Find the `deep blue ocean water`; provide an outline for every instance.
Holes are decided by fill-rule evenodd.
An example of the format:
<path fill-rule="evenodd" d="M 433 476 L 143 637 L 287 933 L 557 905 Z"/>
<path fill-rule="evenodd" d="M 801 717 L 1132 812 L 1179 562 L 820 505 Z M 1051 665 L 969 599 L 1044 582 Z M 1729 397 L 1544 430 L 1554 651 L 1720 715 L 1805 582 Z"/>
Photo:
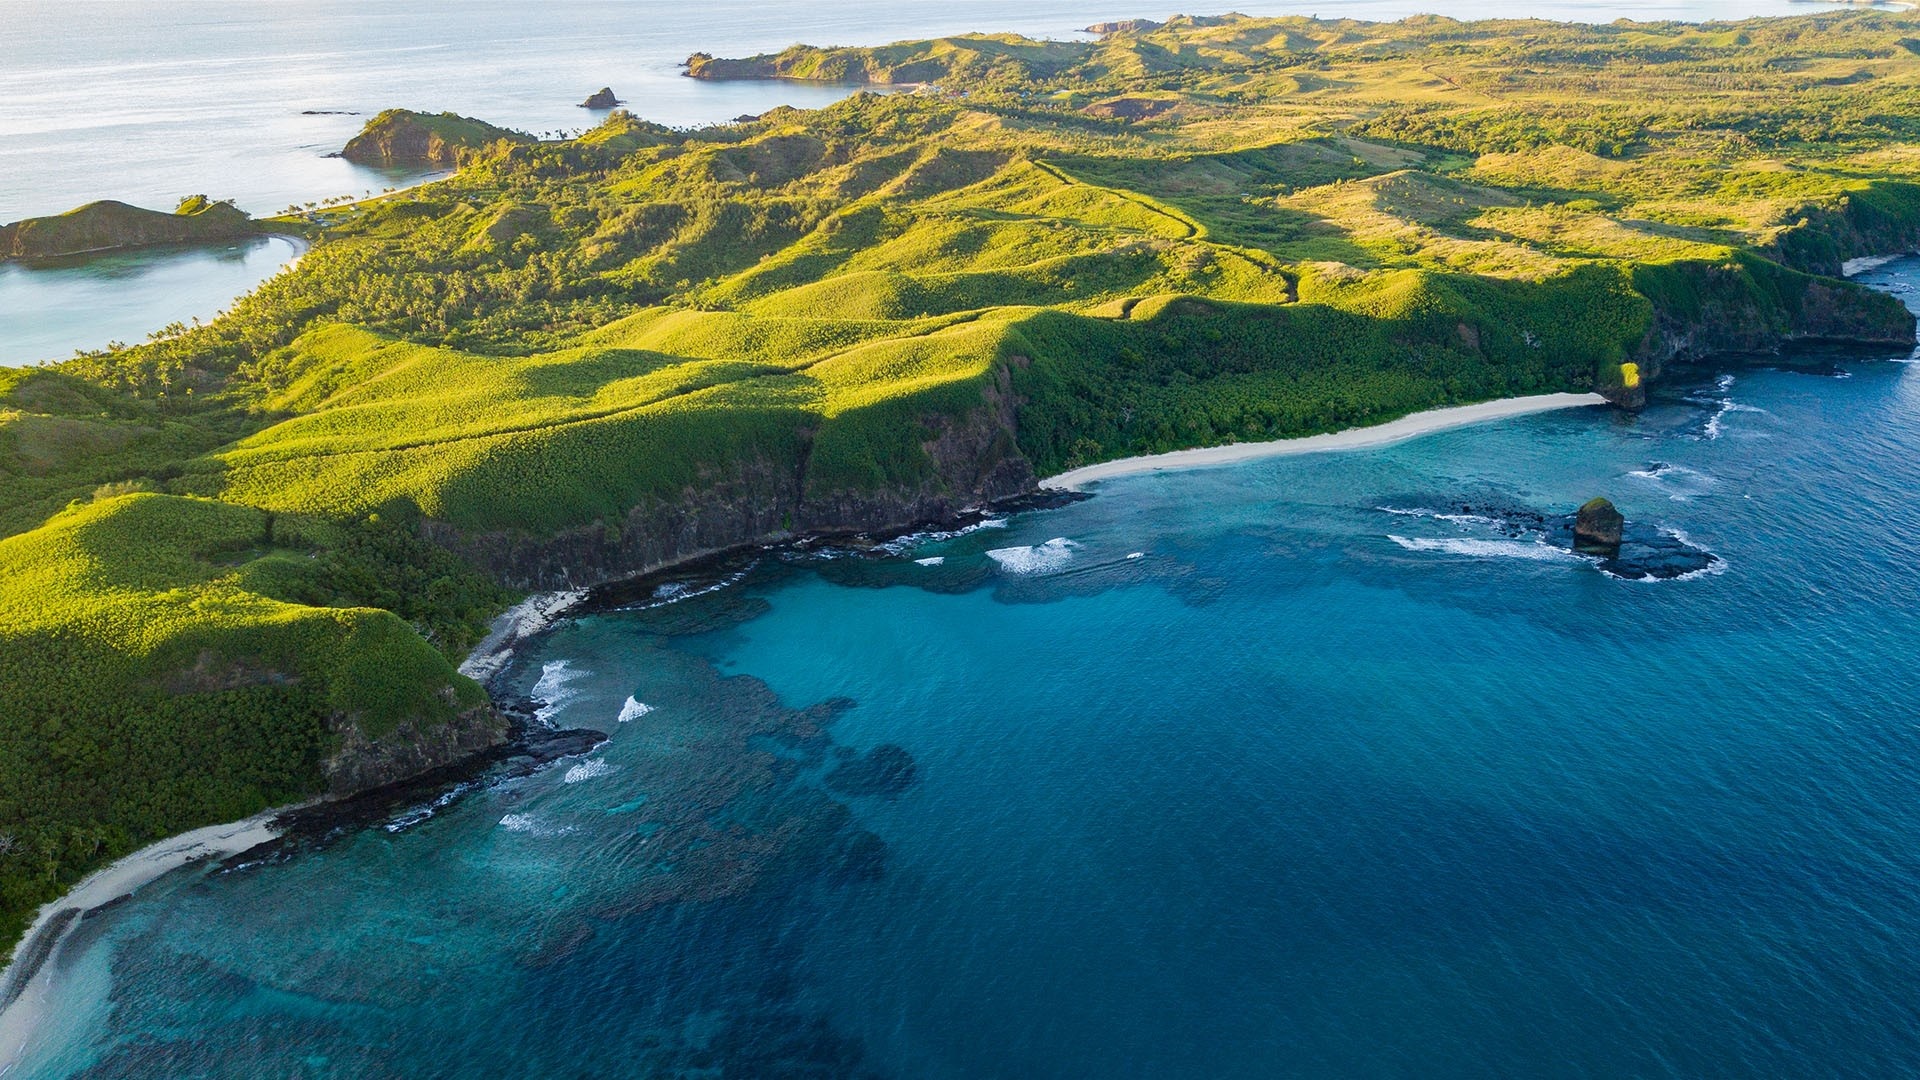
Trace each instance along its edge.
<path fill-rule="evenodd" d="M 1087 501 L 864 552 L 776 553 L 562 627 L 522 657 L 512 679 L 556 724 L 605 728 L 613 738 L 594 754 L 415 809 L 294 859 L 230 872 L 183 870 L 85 923 L 62 951 L 53 1019 L 20 1076 L 1703 1077 L 1920 1075 L 1920 741 L 1912 663 L 1920 623 L 1920 373 L 1906 363 L 1841 360 L 1828 370 L 1708 372 L 1675 383 L 1639 416 L 1586 408 L 1459 429 L 1395 446 L 1108 481 Z M 1531 523 L 1595 496 L 1719 556 L 1714 571 L 1663 583 L 1619 579 L 1548 543 Z M 1920 284 L 1920 260 L 1871 275 L 1897 291 Z"/>

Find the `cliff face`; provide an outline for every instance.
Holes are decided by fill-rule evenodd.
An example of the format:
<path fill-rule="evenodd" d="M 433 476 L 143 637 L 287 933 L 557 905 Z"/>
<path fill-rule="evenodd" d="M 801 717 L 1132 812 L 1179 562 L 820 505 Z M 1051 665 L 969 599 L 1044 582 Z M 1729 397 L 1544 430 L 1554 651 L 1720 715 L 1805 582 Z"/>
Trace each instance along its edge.
<path fill-rule="evenodd" d="M 545 537 L 507 532 L 467 533 L 440 521 L 423 523 L 425 536 L 484 567 L 509 587 L 530 590 L 574 589 L 603 584 L 747 544 L 780 542 L 799 535 L 883 531 L 950 519 L 964 509 L 1033 490 L 1034 469 L 1016 446 L 1016 406 L 1007 369 L 1000 367 L 983 390 L 981 405 L 959 417 L 929 417 L 925 421 L 935 434 L 922 445 L 931 468 L 919 484 L 872 490 L 813 483 L 804 457 L 796 463 L 758 458 L 710 475 L 673 498 L 635 506 L 616 524 L 598 522 Z"/>
<path fill-rule="evenodd" d="M 344 797 L 404 780 L 465 761 L 507 741 L 508 722 L 488 704 L 464 711 L 445 723 L 428 726 L 409 719 L 378 738 L 370 737 L 349 717 L 335 717 L 332 728 L 337 748 L 322 761 L 322 773 L 329 796 Z"/>
<path fill-rule="evenodd" d="M 1894 297 L 1836 278 L 1811 276 L 1756 257 L 1743 257 L 1724 264 L 1680 263 L 1640 268 L 1634 286 L 1653 302 L 1653 320 L 1633 357 L 1637 377 L 1625 385 L 1604 379 L 1596 389 L 1624 407 L 1637 408 L 1645 404 L 1648 384 L 1659 379 L 1668 364 L 1694 362 L 1714 357 L 1777 357 L 1821 344 L 1849 348 L 1911 349 L 1915 342 L 1915 317 Z M 1850 258 L 1857 249 L 1839 248 Z"/>
<path fill-rule="evenodd" d="M 685 75 L 691 78 L 716 81 L 737 80 L 772 79 L 787 77 L 780 65 L 771 58 L 761 57 L 741 59 L 719 58 L 703 53 L 697 53 L 690 56 L 685 63 Z"/>
<path fill-rule="evenodd" d="M 1846 259 L 1920 251 L 1920 185 L 1881 182 L 1846 196 L 1837 206 L 1808 211 L 1794 226 L 1780 232 L 1762 253 L 1785 266 L 1811 274 L 1839 277 Z"/>
<path fill-rule="evenodd" d="M 1154 20 L 1141 18 L 1099 22 L 1085 28 L 1085 32 L 1101 36 L 1128 33 L 1143 33 L 1158 29 L 1166 24 Z"/>
<path fill-rule="evenodd" d="M 22 220 L 0 227 L 0 260 L 13 258 L 34 259 L 168 244 L 220 242 L 257 235 L 263 230 L 244 212 L 230 204 L 197 197 L 182 204 L 182 212 L 164 213 L 109 200 L 90 203 L 62 215 Z"/>

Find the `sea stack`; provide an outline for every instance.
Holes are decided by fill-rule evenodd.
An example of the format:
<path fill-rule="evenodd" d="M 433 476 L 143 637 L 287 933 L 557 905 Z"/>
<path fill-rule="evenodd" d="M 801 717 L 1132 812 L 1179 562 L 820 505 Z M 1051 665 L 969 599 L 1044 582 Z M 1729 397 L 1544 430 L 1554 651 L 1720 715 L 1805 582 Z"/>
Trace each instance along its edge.
<path fill-rule="evenodd" d="M 1574 530 L 1574 547 L 1579 551 L 1610 555 L 1617 553 L 1622 540 L 1624 518 L 1611 502 L 1603 497 L 1595 497 L 1581 506 L 1576 515 Z"/>
<path fill-rule="evenodd" d="M 612 109 L 621 103 L 609 86 L 601 89 L 593 93 L 582 103 L 582 107 L 590 109 Z"/>

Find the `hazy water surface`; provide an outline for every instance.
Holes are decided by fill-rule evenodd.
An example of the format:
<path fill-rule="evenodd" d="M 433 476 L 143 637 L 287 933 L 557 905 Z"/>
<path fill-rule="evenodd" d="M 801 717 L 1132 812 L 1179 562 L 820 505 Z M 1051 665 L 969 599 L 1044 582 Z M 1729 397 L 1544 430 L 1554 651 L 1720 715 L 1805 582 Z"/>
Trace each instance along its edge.
<path fill-rule="evenodd" d="M 0 27 L 0 221 L 56 212 L 102 197 L 168 208 L 184 195 L 203 192 L 261 214 L 298 202 L 382 187 L 386 178 L 324 155 L 338 150 L 370 116 L 387 107 L 454 111 L 532 132 L 579 129 L 598 119 L 575 104 L 601 85 L 611 85 L 642 117 L 677 126 L 710 123 L 781 104 L 820 105 L 846 90 L 798 84 L 702 83 L 680 77 L 679 66 L 692 51 L 742 56 L 795 43 L 868 44 L 970 31 L 1012 31 L 1065 38 L 1095 20 L 1171 14 L 1136 0 L 956 0 L 940 3 L 863 0 L 710 0 L 704 3 L 603 0 L 538 5 L 492 0 L 459 3 L 213 0 L 187 5 L 120 0 L 11 0 Z M 1271 0 L 1227 5 L 1252 14 L 1312 14 L 1380 19 L 1434 11 L 1466 18 L 1500 14 L 1606 21 L 1618 17 L 1703 19 L 1819 10 L 1790 0 L 1615 0 L 1506 6 L 1455 0 Z"/>

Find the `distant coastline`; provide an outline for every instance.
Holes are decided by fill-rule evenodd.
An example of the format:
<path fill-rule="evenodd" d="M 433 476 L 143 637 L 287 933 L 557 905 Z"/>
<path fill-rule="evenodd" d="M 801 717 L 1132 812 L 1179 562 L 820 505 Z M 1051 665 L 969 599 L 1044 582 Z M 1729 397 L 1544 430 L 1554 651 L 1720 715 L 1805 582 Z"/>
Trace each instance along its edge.
<path fill-rule="evenodd" d="M 1595 393 L 1560 393 L 1491 400 L 1469 405 L 1428 410 L 1377 425 L 1346 429 L 1338 432 L 1257 443 L 1234 444 L 1121 459 L 1071 470 L 1040 481 L 1040 487 L 1076 490 L 1098 481 L 1159 471 L 1219 466 L 1271 457 L 1382 446 L 1457 427 L 1493 420 L 1553 410 L 1608 404 L 1605 398 Z"/>

